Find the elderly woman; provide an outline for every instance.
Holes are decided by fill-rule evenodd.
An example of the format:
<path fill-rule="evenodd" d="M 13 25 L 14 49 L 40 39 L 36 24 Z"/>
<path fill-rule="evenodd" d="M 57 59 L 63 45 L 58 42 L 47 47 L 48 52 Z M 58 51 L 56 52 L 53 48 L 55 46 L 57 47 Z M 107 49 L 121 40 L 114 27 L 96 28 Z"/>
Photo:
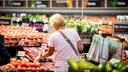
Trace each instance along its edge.
<path fill-rule="evenodd" d="M 66 28 L 65 25 L 66 27 L 66 22 L 63 16 L 59 14 L 55 14 L 50 18 L 49 22 L 52 28 L 53 32 L 50 36 L 49 39 L 48 44 L 49 48 L 48 52 L 45 53 L 41 55 L 41 56 L 45 58 L 46 57 L 51 56 L 54 52 L 55 56 L 55 71 L 58 72 L 68 72 L 69 64 L 68 66 L 67 60 L 70 58 L 74 59 L 79 60 L 79 57 L 72 48 L 72 46 L 70 46 L 70 45 L 61 34 L 59 31 L 63 32 L 69 39 L 71 41 L 75 48 L 78 53 L 78 50 L 83 50 L 83 46 L 81 42 L 81 40 L 78 33 L 77 33 L 76 29 L 70 28 Z M 37 57 L 35 61 L 40 59 L 39 58 L 39 57 Z"/>

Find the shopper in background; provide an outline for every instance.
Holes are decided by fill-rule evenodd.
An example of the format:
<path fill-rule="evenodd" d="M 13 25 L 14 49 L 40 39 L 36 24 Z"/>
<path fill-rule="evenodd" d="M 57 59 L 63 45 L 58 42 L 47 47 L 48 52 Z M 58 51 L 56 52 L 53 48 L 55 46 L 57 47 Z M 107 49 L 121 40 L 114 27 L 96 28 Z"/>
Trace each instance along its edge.
<path fill-rule="evenodd" d="M 10 62 L 10 56 L 7 50 L 4 46 L 4 36 L 2 35 L 0 35 L 0 66 L 4 65 Z"/>
<path fill-rule="evenodd" d="M 76 54 L 69 44 L 63 37 L 59 32 L 60 31 L 62 31 L 70 40 L 75 47 L 77 51 L 80 50 L 80 51 L 83 50 L 83 46 L 81 42 L 81 40 L 78 33 L 77 33 L 76 29 L 72 28 L 66 28 L 65 25 L 66 27 L 66 22 L 63 16 L 59 14 L 53 14 L 55 15 L 51 16 L 49 22 L 52 28 L 52 29 L 54 32 L 50 35 L 48 44 L 49 48 L 48 52 L 47 52 L 41 55 L 43 56 L 40 57 L 45 57 L 43 58 L 50 56 L 54 53 L 55 55 L 55 71 L 58 72 L 68 72 L 69 64 L 68 66 L 67 60 L 70 58 L 74 59 L 79 60 L 79 56 L 77 55 Z M 36 58 L 35 61 L 39 60 L 40 56 Z"/>

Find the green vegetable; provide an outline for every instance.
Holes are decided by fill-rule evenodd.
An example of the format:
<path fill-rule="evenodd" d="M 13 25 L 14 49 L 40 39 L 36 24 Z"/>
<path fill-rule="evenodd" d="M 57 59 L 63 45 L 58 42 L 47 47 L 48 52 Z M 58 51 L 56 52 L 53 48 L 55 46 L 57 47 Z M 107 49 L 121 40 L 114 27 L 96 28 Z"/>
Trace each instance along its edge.
<path fill-rule="evenodd" d="M 99 64 L 96 69 L 97 72 L 105 72 L 105 66 L 103 64 Z"/>
<path fill-rule="evenodd" d="M 95 65 L 91 63 L 86 61 L 87 60 L 81 59 L 77 62 L 78 64 L 78 66 L 80 70 L 93 70 L 97 67 Z"/>
<path fill-rule="evenodd" d="M 68 62 L 68 63 L 71 68 L 72 69 L 76 71 L 80 70 L 79 69 L 78 66 L 77 61 L 73 60 L 75 59 L 69 58 L 67 62 Z"/>
<path fill-rule="evenodd" d="M 117 67 L 119 70 L 126 65 L 124 62 L 120 61 L 117 66 Z"/>
<path fill-rule="evenodd" d="M 121 72 L 119 70 L 113 69 L 112 72 Z"/>
<path fill-rule="evenodd" d="M 118 63 L 116 63 L 115 65 L 114 63 L 114 68 L 117 69 L 118 69 Z"/>
<path fill-rule="evenodd" d="M 108 62 L 107 62 L 105 66 L 106 72 L 112 72 L 113 67 L 112 63 Z"/>
<path fill-rule="evenodd" d="M 128 65 L 123 66 L 121 69 L 120 67 L 120 72 L 128 72 Z"/>

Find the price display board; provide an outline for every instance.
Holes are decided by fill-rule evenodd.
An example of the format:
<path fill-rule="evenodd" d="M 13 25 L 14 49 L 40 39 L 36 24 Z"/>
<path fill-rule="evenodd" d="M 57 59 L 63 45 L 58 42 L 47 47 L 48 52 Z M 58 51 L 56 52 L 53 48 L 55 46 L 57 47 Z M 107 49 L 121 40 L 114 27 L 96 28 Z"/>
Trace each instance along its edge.
<path fill-rule="evenodd" d="M 90 7 L 101 7 L 101 3 L 102 5 L 101 0 L 88 0 L 87 6 Z"/>
<path fill-rule="evenodd" d="M 10 25 L 11 23 L 11 19 L 7 18 L 0 18 L 0 25 Z"/>
<path fill-rule="evenodd" d="M 119 7 L 127 7 L 128 5 L 128 0 L 118 0 L 117 5 Z"/>
<path fill-rule="evenodd" d="M 114 34 L 128 34 L 128 23 L 117 23 L 113 25 L 113 29 L 114 31 L 113 30 Z"/>
<path fill-rule="evenodd" d="M 53 1 L 52 4 L 54 7 L 67 7 L 67 1 L 65 0 L 55 0 L 57 1 Z"/>
<path fill-rule="evenodd" d="M 25 7 L 25 3 L 26 5 L 25 1 L 13 1 L 9 0 L 11 1 L 6 1 L 5 4 L 6 6 L 19 7 Z"/>
<path fill-rule="evenodd" d="M 108 0 L 108 6 L 111 7 L 128 7 L 128 0 Z"/>

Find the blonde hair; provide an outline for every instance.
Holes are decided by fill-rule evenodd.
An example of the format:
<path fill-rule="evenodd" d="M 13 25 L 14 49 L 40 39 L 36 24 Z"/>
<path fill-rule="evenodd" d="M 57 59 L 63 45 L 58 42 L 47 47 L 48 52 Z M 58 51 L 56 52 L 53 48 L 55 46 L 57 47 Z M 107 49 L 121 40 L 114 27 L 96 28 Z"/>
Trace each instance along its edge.
<path fill-rule="evenodd" d="M 65 18 L 60 14 L 55 14 L 51 16 L 49 20 L 50 26 L 51 24 L 52 29 L 56 31 L 57 30 L 61 27 L 65 27 L 66 23 Z"/>

